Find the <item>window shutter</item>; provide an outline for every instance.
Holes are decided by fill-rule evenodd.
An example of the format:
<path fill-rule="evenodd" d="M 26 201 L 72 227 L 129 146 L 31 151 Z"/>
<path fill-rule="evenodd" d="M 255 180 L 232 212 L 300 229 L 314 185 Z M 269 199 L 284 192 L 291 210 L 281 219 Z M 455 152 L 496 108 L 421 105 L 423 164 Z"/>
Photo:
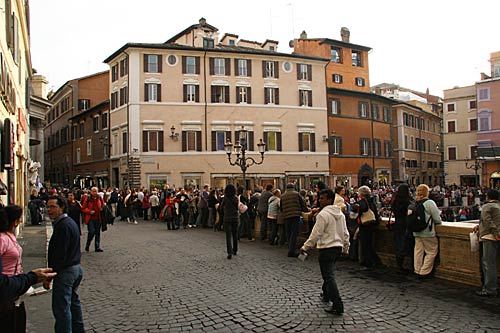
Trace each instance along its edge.
<path fill-rule="evenodd" d="M 275 88 L 275 104 L 278 105 L 279 105 L 279 88 Z"/>
<path fill-rule="evenodd" d="M 214 66 L 215 68 L 214 60 L 215 62 L 214 58 L 209 58 L 209 67 L 210 75 L 214 75 L 215 73 L 215 69 Z"/>
<path fill-rule="evenodd" d="M 298 138 L 299 148 L 299 152 L 302 152 L 303 150 L 303 143 L 302 141 L 303 137 L 303 133 L 298 133 Z"/>
<path fill-rule="evenodd" d="M 216 141 L 217 133 L 216 131 L 212 131 L 211 134 L 211 149 L 212 151 L 216 151 L 217 150 Z"/>
<path fill-rule="evenodd" d="M 264 88 L 265 102 L 265 104 L 269 104 L 269 88 Z"/>
<path fill-rule="evenodd" d="M 202 140 L 201 131 L 196 131 L 196 143 L 197 145 L 196 150 L 198 151 L 202 151 Z"/>
<path fill-rule="evenodd" d="M 372 143 L 370 139 L 367 139 L 368 145 L 368 155 L 370 155 L 371 157 L 372 151 Z"/>
<path fill-rule="evenodd" d="M 224 98 L 224 102 L 227 103 L 231 102 L 230 101 L 230 94 L 229 96 L 230 90 L 230 86 L 226 86 L 224 90 L 224 94 L 225 94 Z"/>
<path fill-rule="evenodd" d="M 225 74 L 226 76 L 230 76 L 231 74 L 230 58 L 225 58 Z"/>
<path fill-rule="evenodd" d="M 148 152 L 148 138 L 149 132 L 147 131 L 143 131 L 143 152 Z"/>
<path fill-rule="evenodd" d="M 297 80 L 300 80 L 300 72 L 301 64 L 297 64 L 296 68 Z"/>
<path fill-rule="evenodd" d="M 248 150 L 250 151 L 254 151 L 254 133 L 255 132 L 251 131 L 249 132 L 248 133 Z"/>
<path fill-rule="evenodd" d="M 310 141 L 311 151 L 314 152 L 316 151 L 316 146 L 315 133 L 310 133 L 310 137 L 311 143 Z"/>
<path fill-rule="evenodd" d="M 363 155 L 363 151 L 364 153 L 363 148 L 363 139 L 360 139 L 360 148 L 359 152 L 360 150 L 360 155 Z"/>
<path fill-rule="evenodd" d="M 146 54 L 144 54 L 143 59 L 143 70 L 144 72 L 148 72 L 148 55 Z"/>
<path fill-rule="evenodd" d="M 337 101 L 337 112 L 339 116 L 341 113 L 341 103 L 340 99 L 338 100 Z"/>
<path fill-rule="evenodd" d="M 311 107 L 312 107 L 312 91 L 307 91 L 308 97 L 308 106 Z"/>
<path fill-rule="evenodd" d="M 161 84 L 157 84 L 157 102 L 161 102 Z"/>
<path fill-rule="evenodd" d="M 217 102 L 216 93 L 216 86 L 211 86 L 211 102 L 213 103 Z"/>
<path fill-rule="evenodd" d="M 308 81 L 312 81 L 312 65 L 307 65 L 307 79 Z"/>
<path fill-rule="evenodd" d="M 164 152 L 164 131 L 158 131 L 158 151 L 160 152 Z"/>
<path fill-rule="evenodd" d="M 187 102 L 187 85 L 183 85 L 183 102 Z"/>
<path fill-rule="evenodd" d="M 200 74 L 200 59 L 199 57 L 195 57 L 195 72 L 196 74 Z"/>
<path fill-rule="evenodd" d="M 158 55 L 157 57 L 158 65 L 158 72 L 161 73 L 162 71 L 162 55 Z"/>
<path fill-rule="evenodd" d="M 187 58 L 186 56 L 182 56 L 182 73 L 185 74 L 186 74 L 186 66 Z"/>
<path fill-rule="evenodd" d="M 269 149 L 268 136 L 268 132 L 264 132 L 263 135 L 263 140 L 266 145 L 265 147 L 265 151 L 268 151 Z"/>
<path fill-rule="evenodd" d="M 11 30 L 11 23 L 12 17 L 11 15 L 12 11 L 11 4 L 11 0 L 6 0 L 5 3 L 5 21 L 6 26 L 5 27 L 7 43 L 8 48 L 12 48 L 13 37 L 10 32 Z"/>
<path fill-rule="evenodd" d="M 276 134 L 277 140 L 277 149 L 278 151 L 282 151 L 282 134 L 281 132 L 277 132 Z"/>
<path fill-rule="evenodd" d="M 240 87 L 236 87 L 236 103 L 241 103 L 241 92 L 242 88 Z"/>
<path fill-rule="evenodd" d="M 148 84 L 144 84 L 144 100 L 145 102 L 149 101 L 149 99 L 148 92 L 149 92 L 148 88 Z"/>
<path fill-rule="evenodd" d="M 251 87 L 248 87 L 247 90 L 247 104 L 251 104 Z"/>
<path fill-rule="evenodd" d="M 362 109 L 362 103 L 360 102 L 358 102 L 358 116 L 361 117 L 362 115 L 362 111 L 361 113 Z"/>
<path fill-rule="evenodd" d="M 195 88 L 195 102 L 199 102 L 199 85 L 196 85 Z"/>
<path fill-rule="evenodd" d="M 187 151 L 187 135 L 186 131 L 182 131 L 182 136 L 181 134 L 182 138 L 181 137 L 182 141 L 181 147 L 182 145 L 182 150 L 183 152 Z"/>
<path fill-rule="evenodd" d="M 338 138 L 339 144 L 339 154 L 341 155 L 343 154 L 342 143 L 342 138 Z"/>
<path fill-rule="evenodd" d="M 249 58 L 247 61 L 247 73 L 248 77 L 251 77 L 252 75 L 252 62 Z"/>
<path fill-rule="evenodd" d="M 264 59 L 262 62 L 262 75 L 265 79 L 266 75 L 266 62 Z"/>
<path fill-rule="evenodd" d="M 234 59 L 234 68 L 235 76 L 240 76 L 240 74 L 238 66 L 239 59 L 235 58 L 237 59 Z"/>
<path fill-rule="evenodd" d="M 273 77 L 278 78 L 279 78 L 279 63 L 280 62 L 276 61 L 274 63 L 274 72 L 275 76 Z"/>

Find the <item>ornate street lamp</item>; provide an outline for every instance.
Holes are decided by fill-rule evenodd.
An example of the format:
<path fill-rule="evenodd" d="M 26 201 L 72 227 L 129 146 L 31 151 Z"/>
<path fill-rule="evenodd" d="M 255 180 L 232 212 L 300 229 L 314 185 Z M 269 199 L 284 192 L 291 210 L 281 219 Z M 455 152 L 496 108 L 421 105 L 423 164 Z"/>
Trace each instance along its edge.
<path fill-rule="evenodd" d="M 261 138 L 260 141 L 257 145 L 259 153 L 262 155 L 260 161 L 256 161 L 253 157 L 246 157 L 247 145 L 247 135 L 248 131 L 242 126 L 242 127 L 239 133 L 239 139 L 234 146 L 234 147 L 229 138 L 224 146 L 226 154 L 227 153 L 229 162 L 231 166 L 239 166 L 243 174 L 243 184 L 246 189 L 246 170 L 251 166 L 255 164 L 258 165 L 262 164 L 264 159 L 265 147 L 266 145 Z M 236 154 L 236 160 L 233 162 L 231 159 L 231 155 L 232 153 Z"/>
<path fill-rule="evenodd" d="M 466 168 L 474 170 L 475 174 L 475 185 L 476 187 L 479 186 L 478 171 L 480 169 L 482 169 L 482 165 L 481 165 L 479 160 L 477 156 L 477 151 L 474 151 L 473 155 L 474 159 L 474 164 L 469 165 L 467 161 L 466 162 Z"/>

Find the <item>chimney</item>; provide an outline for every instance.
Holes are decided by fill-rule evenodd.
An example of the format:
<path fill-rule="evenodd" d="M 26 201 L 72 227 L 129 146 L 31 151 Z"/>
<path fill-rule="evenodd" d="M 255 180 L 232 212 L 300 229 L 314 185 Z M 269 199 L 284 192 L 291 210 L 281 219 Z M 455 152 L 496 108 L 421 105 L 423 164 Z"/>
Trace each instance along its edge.
<path fill-rule="evenodd" d="M 46 79 L 43 75 L 35 74 L 37 75 L 33 75 L 31 82 L 32 93 L 34 96 L 41 97 L 45 99 L 47 98 L 46 88 L 48 83 Z"/>
<path fill-rule="evenodd" d="M 340 32 L 342 41 L 345 42 L 349 43 L 350 41 L 350 32 L 348 28 L 346 27 L 342 27 Z"/>
<path fill-rule="evenodd" d="M 199 24 L 202 26 L 206 25 L 206 19 L 202 17 L 201 19 L 200 17 Z"/>
<path fill-rule="evenodd" d="M 307 39 L 307 34 L 304 29 L 300 35 L 300 39 Z"/>

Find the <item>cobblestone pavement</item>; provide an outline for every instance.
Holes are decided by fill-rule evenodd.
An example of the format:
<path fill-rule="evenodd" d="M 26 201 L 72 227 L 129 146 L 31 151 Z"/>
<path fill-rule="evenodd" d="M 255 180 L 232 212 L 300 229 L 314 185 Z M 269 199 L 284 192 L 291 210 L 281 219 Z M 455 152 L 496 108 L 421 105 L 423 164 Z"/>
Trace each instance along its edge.
<path fill-rule="evenodd" d="M 238 255 L 231 260 L 226 259 L 224 234 L 207 229 L 192 229 L 168 231 L 163 223 L 146 222 L 135 225 L 118 222 L 102 235 L 103 253 L 83 253 L 84 278 L 80 290 L 87 332 L 367 332 L 500 332 L 500 298 L 483 299 L 474 295 L 475 288 L 435 279 L 420 281 L 412 277 L 400 276 L 387 269 L 370 272 L 360 271 L 358 264 L 342 261 L 337 266 L 337 281 L 345 306 L 344 316 L 334 316 L 323 311 L 323 305 L 319 297 L 322 282 L 316 256 L 313 252 L 306 262 L 286 257 L 286 248 L 265 243 L 241 241 Z M 53 321 L 50 314 L 50 295 L 32 297 L 28 305 L 28 332 L 46 332 L 52 329 Z"/>

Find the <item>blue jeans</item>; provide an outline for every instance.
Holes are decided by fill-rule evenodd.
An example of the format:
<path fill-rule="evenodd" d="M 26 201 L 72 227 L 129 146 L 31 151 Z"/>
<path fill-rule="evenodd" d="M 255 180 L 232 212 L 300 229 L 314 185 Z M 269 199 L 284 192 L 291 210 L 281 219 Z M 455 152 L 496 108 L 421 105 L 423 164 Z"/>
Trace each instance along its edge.
<path fill-rule="evenodd" d="M 86 248 L 89 248 L 92 241 L 95 235 L 95 248 L 96 250 L 100 248 L 100 236 L 101 226 L 99 222 L 99 221 L 94 220 L 90 220 L 88 224 L 88 235 L 86 244 Z"/>
<path fill-rule="evenodd" d="M 484 281 L 482 290 L 490 294 L 497 294 L 497 271 L 496 262 L 498 242 L 494 241 L 485 240 L 481 241 L 482 247 L 482 252 L 481 263 Z"/>
<path fill-rule="evenodd" d="M 64 269 L 58 272 L 53 281 L 52 300 L 52 311 L 55 318 L 55 333 L 84 332 L 84 328 L 81 303 L 77 291 L 83 276 L 83 272 L 82 267 L 78 264 Z"/>
<path fill-rule="evenodd" d="M 336 262 L 341 255 L 342 249 L 339 247 L 333 247 L 331 248 L 323 249 L 319 249 L 318 252 L 319 263 L 322 277 L 324 282 L 322 286 L 323 296 L 326 299 L 333 302 L 333 309 L 343 312 L 343 303 L 341 298 L 339 292 L 335 279 L 335 266 Z"/>
<path fill-rule="evenodd" d="M 297 217 L 293 217 L 287 218 L 285 219 L 285 223 L 287 226 L 289 231 L 288 248 L 288 256 L 296 256 L 297 254 L 297 245 L 296 247 L 297 238 L 299 230 L 299 224 L 300 216 L 295 216 Z"/>

